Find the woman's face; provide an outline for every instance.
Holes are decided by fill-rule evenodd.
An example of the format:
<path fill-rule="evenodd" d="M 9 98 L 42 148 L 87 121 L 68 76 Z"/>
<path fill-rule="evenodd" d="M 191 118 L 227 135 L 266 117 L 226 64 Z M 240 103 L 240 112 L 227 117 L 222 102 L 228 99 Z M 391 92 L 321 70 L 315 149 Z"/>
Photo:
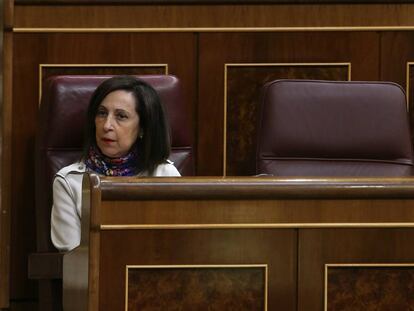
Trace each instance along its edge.
<path fill-rule="evenodd" d="M 96 141 L 99 148 L 104 155 L 112 158 L 125 156 L 130 151 L 131 147 L 135 142 L 139 134 L 139 116 L 136 111 L 135 106 L 136 108 L 135 98 L 132 93 L 122 90 L 117 90 L 108 94 L 104 99 L 98 108 L 95 119 L 96 133 Z"/>

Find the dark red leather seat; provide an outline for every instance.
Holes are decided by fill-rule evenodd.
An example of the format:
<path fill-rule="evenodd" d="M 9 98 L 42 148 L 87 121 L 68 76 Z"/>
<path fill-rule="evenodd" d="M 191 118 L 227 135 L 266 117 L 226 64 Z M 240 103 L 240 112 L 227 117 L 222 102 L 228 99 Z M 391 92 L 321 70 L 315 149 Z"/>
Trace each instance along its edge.
<path fill-rule="evenodd" d="M 264 85 L 262 92 L 261 114 L 259 118 L 256 168 L 257 174 L 272 174 L 278 176 L 404 176 L 413 174 L 413 154 L 405 93 L 398 84 L 386 82 L 346 82 L 299 80 L 277 80 Z"/>
<path fill-rule="evenodd" d="M 91 95 L 98 85 L 111 76 L 56 76 L 47 79 L 43 86 L 38 122 L 36 149 L 36 216 L 37 238 L 37 254 L 33 254 L 29 263 L 29 275 L 40 280 L 39 285 L 39 310 L 61 310 L 61 280 L 59 280 L 59 266 L 62 259 L 57 256 L 38 256 L 42 254 L 56 251 L 51 242 L 50 235 L 50 216 L 52 204 L 52 183 L 54 175 L 59 169 L 80 159 L 83 140 L 83 128 L 86 115 L 86 111 Z M 171 129 L 171 136 L 172 150 L 170 158 L 183 176 L 194 175 L 192 130 L 189 122 L 181 92 L 180 82 L 176 77 L 169 75 L 138 76 L 154 87 L 158 92 L 164 104 Z M 55 270 L 48 272 L 47 267 L 39 267 L 43 265 L 55 265 Z M 42 271 L 46 272 L 46 276 L 42 279 Z M 48 278 L 56 279 L 51 282 Z"/>

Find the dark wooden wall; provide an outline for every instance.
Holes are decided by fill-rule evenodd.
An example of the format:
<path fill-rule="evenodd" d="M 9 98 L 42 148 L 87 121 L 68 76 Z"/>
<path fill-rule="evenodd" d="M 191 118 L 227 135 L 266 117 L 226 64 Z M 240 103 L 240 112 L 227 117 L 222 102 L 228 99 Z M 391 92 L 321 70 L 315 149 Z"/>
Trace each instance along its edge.
<path fill-rule="evenodd" d="M 27 280 L 27 255 L 35 250 L 34 169 L 34 141 L 39 100 L 39 87 L 43 78 L 52 74 L 79 73 L 153 73 L 168 67 L 168 72 L 182 79 L 188 112 L 192 117 L 195 141 L 196 169 L 198 175 L 249 175 L 254 173 L 254 137 L 258 94 L 261 84 L 274 78 L 300 78 L 346 80 L 384 80 L 397 82 L 407 89 L 411 108 L 413 108 L 414 63 L 414 4 L 200 4 L 142 5 L 130 1 L 125 5 L 97 4 L 81 5 L 75 1 L 71 4 L 48 1 L 11 1 L 4 1 L 7 9 L 4 49 L 5 100 L 3 104 L 2 161 L 2 174 L 1 191 L 4 208 L 11 210 L 10 300 L 17 303 L 37 300 L 36 283 Z M 410 118 L 414 123 L 414 112 Z"/>

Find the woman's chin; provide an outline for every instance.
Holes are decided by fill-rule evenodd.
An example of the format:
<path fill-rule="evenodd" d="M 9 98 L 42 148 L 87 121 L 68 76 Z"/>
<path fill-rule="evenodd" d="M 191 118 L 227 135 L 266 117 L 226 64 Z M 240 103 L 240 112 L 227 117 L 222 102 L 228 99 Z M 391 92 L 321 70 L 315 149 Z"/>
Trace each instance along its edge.
<path fill-rule="evenodd" d="M 118 152 L 113 151 L 109 150 L 103 150 L 101 149 L 102 154 L 107 157 L 110 158 L 118 158 L 123 157 L 121 156 L 123 155 Z"/>

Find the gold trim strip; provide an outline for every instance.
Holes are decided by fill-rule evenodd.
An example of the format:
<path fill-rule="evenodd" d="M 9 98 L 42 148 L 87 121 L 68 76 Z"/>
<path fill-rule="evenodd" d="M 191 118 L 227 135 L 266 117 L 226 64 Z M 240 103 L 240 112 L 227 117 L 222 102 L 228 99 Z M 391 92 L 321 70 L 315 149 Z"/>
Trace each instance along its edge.
<path fill-rule="evenodd" d="M 268 273 L 268 266 L 266 263 L 265 268 L 265 281 L 264 279 L 265 285 L 265 299 L 264 303 L 265 305 L 265 309 L 263 310 L 268 311 L 268 280 L 269 282 Z"/>
<path fill-rule="evenodd" d="M 226 177 L 227 161 L 227 87 L 228 67 L 277 67 L 298 66 L 296 67 L 305 66 L 348 66 L 348 81 L 351 81 L 351 62 L 336 62 L 334 63 L 225 63 L 224 66 L 224 114 L 223 137 L 223 177 Z"/>
<path fill-rule="evenodd" d="M 126 265 L 127 270 L 128 269 L 145 269 L 150 268 L 148 269 L 155 268 L 159 269 L 168 268 L 266 268 L 269 266 L 266 264 L 193 264 L 195 265 L 189 264 L 185 264 L 183 265 Z"/>
<path fill-rule="evenodd" d="M 58 33 L 67 32 L 89 32 L 93 33 L 112 32 L 305 32 L 322 31 L 326 32 L 335 31 L 390 31 L 394 30 L 405 31 L 409 31 L 414 30 L 414 26 L 321 26 L 317 27 L 151 27 L 111 28 L 107 27 L 99 28 L 76 28 L 40 27 L 36 28 L 28 27 L 17 27 L 13 28 L 13 32 L 18 33 L 29 33 L 60 32 Z"/>
<path fill-rule="evenodd" d="M 295 66 L 350 66 L 351 64 L 350 62 L 320 63 L 319 62 L 315 63 L 310 63 L 304 62 L 302 63 L 226 63 L 225 65 L 233 67 L 246 67 L 248 66 L 261 67 L 282 66 L 280 67 Z"/>
<path fill-rule="evenodd" d="M 409 89 L 410 83 L 410 66 L 413 66 L 414 64 L 414 62 L 407 62 L 406 69 L 406 91 L 407 109 L 408 113 L 409 111 L 409 99 L 410 87 Z"/>
<path fill-rule="evenodd" d="M 199 265 L 127 265 L 125 270 L 126 274 L 125 281 L 125 311 L 128 311 L 128 292 L 129 278 L 128 269 L 151 269 L 156 268 L 154 269 L 181 268 L 224 268 L 222 269 L 229 268 L 264 268 L 265 279 L 264 280 L 264 311 L 268 310 L 268 264 L 227 264 L 223 265 L 211 264 L 202 265 L 198 264 Z"/>
<path fill-rule="evenodd" d="M 328 294 L 327 292 L 328 284 L 328 279 L 327 275 L 328 275 L 327 271 L 327 267 L 325 264 L 324 271 L 324 311 L 327 311 L 328 302 L 327 298 Z"/>
<path fill-rule="evenodd" d="M 110 67 L 145 67 L 164 67 L 164 74 L 168 76 L 169 72 L 168 64 L 151 64 L 153 63 L 147 64 L 70 64 L 66 63 L 64 64 L 39 64 L 39 106 L 41 99 L 42 91 L 43 69 L 44 68 L 51 68 L 55 67 L 55 68 L 59 67 L 68 68 L 73 67 L 71 68 L 81 67 L 79 68 L 94 67 L 103 67 L 101 68 Z"/>
<path fill-rule="evenodd" d="M 248 229 L 291 228 L 365 228 L 414 228 L 414 223 L 412 222 L 403 223 L 405 222 L 391 222 L 387 223 L 270 223 L 266 224 L 262 223 L 230 224 L 122 224 L 100 225 L 100 230 L 138 230 L 161 229 L 167 230 L 178 229 Z"/>
<path fill-rule="evenodd" d="M 227 79 L 228 73 L 227 75 L 228 70 L 227 69 L 228 65 L 226 62 L 224 65 L 224 103 L 224 114 L 223 119 L 224 117 L 223 136 L 223 177 L 226 177 L 227 163 Z M 241 64 L 234 64 L 237 66 L 241 66 Z"/>
<path fill-rule="evenodd" d="M 328 311 L 327 306 L 328 308 L 328 268 L 333 267 L 342 267 L 346 268 L 359 267 L 408 267 L 414 267 L 414 263 L 347 263 L 345 264 L 325 264 L 324 267 L 324 311 Z"/>
<path fill-rule="evenodd" d="M 332 264 L 325 264 L 326 269 L 327 268 L 332 267 L 414 267 L 414 263 L 347 263 L 343 264 L 339 263 L 334 264 L 330 263 Z"/>
<path fill-rule="evenodd" d="M 150 64 L 152 63 L 146 64 L 96 64 L 79 64 L 73 63 L 75 64 L 71 64 L 65 63 L 67 64 L 39 64 L 39 66 L 44 67 L 164 67 L 168 68 L 168 64 Z"/>
<path fill-rule="evenodd" d="M 128 266 L 127 264 L 125 271 L 125 296 L 124 294 L 125 300 L 125 311 L 128 311 L 128 293 L 129 279 Z"/>

